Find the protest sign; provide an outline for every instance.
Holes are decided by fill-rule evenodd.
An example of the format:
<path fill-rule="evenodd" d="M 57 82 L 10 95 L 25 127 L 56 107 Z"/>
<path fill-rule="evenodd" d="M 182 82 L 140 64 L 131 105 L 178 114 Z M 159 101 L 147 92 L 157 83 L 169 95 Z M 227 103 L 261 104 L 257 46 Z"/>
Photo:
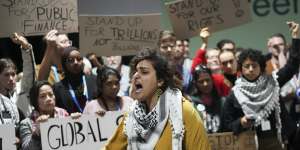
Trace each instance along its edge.
<path fill-rule="evenodd" d="M 255 134 L 256 133 L 248 131 L 250 132 L 245 132 L 241 133 L 237 136 L 233 135 L 233 133 L 232 132 L 216 133 L 212 134 L 208 134 L 209 141 L 213 150 L 221 150 L 219 149 L 226 150 L 256 150 L 255 139 Z"/>
<path fill-rule="evenodd" d="M 79 16 L 79 23 L 80 31 L 79 29 L 80 45 L 81 53 L 86 54 L 90 52 L 95 52 L 98 56 L 129 55 L 134 55 L 140 50 L 145 47 L 150 47 L 152 48 L 157 47 L 157 42 L 159 37 L 160 27 L 160 14 L 150 14 L 146 15 L 142 15 L 120 16 L 91 16 L 87 15 Z"/>
<path fill-rule="evenodd" d="M 217 31 L 244 24 L 251 21 L 250 4 L 248 1 L 242 0 L 183 0 L 167 3 L 166 4 L 166 8 L 170 18 L 172 26 L 177 38 L 182 39 L 190 38 L 199 34 L 201 28 L 209 26 L 211 32 Z"/>
<path fill-rule="evenodd" d="M 78 32 L 78 25 L 77 4 L 77 0 L 0 0 L 0 21 L 1 19 L 0 37 L 8 37 L 14 32 L 19 32 L 23 33 L 27 36 L 32 35 L 43 35 L 47 32 L 52 29 L 56 29 L 60 32 L 65 33 L 74 32 Z"/>
<path fill-rule="evenodd" d="M 101 149 L 107 141 L 112 135 L 117 126 L 121 121 L 123 116 L 121 111 L 116 111 L 112 112 L 107 112 L 103 117 L 91 116 L 87 116 L 83 115 L 78 119 L 71 119 L 70 117 L 64 118 L 56 118 L 50 119 L 46 122 L 41 124 L 41 129 L 42 149 L 71 150 L 80 150 L 84 149 L 89 150 L 97 150 Z"/>
<path fill-rule="evenodd" d="M 16 143 L 15 129 L 14 125 L 10 125 L 2 124 L 4 125 L 0 125 L 0 150 L 16 150 L 16 148 L 15 141 Z"/>

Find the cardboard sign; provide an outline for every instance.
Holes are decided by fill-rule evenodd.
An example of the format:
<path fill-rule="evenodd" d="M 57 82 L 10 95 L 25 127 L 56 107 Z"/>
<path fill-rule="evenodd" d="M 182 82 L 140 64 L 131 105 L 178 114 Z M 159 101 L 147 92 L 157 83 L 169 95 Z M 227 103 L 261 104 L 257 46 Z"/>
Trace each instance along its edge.
<path fill-rule="evenodd" d="M 97 150 L 101 149 L 107 141 L 112 135 L 117 126 L 121 121 L 123 116 L 121 111 L 115 111 L 111 112 L 106 112 L 105 116 L 101 117 L 93 116 L 87 116 L 83 115 L 78 119 L 71 119 L 70 117 L 66 118 L 55 118 L 51 119 L 46 122 L 41 124 L 41 129 L 42 149 L 71 150 Z"/>
<path fill-rule="evenodd" d="M 31 35 L 43 35 L 52 29 L 56 29 L 60 32 L 65 33 L 74 32 L 78 32 L 78 25 L 77 4 L 77 0 L 0 0 L 0 16 L 1 24 L 0 33 L 0 37 L 8 37 L 14 32 L 20 32 L 25 34 L 26 36 Z"/>
<path fill-rule="evenodd" d="M 90 52 L 94 52 L 99 56 L 128 55 L 134 55 L 140 50 L 146 47 L 150 47 L 152 48 L 157 47 L 160 29 L 160 14 L 151 14 L 147 15 L 143 15 L 121 16 L 79 16 L 80 36 L 80 47 L 81 53 L 85 55 Z"/>
<path fill-rule="evenodd" d="M 16 150 L 16 146 L 15 143 L 16 139 L 15 134 L 15 129 L 14 125 L 8 125 L 4 124 L 6 125 L 0 125 L 0 150 Z"/>
<path fill-rule="evenodd" d="M 255 137 L 255 133 L 253 132 L 248 131 L 242 133 L 237 136 L 234 136 L 232 132 L 217 133 L 213 134 L 208 134 L 208 136 L 212 149 L 213 150 L 221 150 L 219 149 L 226 150 L 256 150 Z"/>
<path fill-rule="evenodd" d="M 250 7 L 250 3 L 245 0 L 182 0 L 178 1 L 172 2 L 166 4 L 166 8 L 170 17 L 172 26 L 177 38 L 182 39 L 191 38 L 191 37 L 199 35 L 200 29 L 206 27 L 210 27 L 210 31 L 216 31 L 225 29 L 247 23 L 251 21 Z"/>

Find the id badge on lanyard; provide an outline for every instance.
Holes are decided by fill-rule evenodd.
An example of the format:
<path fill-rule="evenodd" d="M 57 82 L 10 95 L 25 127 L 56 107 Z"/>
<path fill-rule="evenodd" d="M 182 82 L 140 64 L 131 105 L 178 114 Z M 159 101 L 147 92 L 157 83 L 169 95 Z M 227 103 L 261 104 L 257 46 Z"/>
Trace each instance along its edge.
<path fill-rule="evenodd" d="M 81 107 L 78 100 L 77 99 L 74 91 L 70 83 L 69 85 L 69 91 L 71 95 L 72 99 L 72 100 L 75 104 L 78 109 L 79 109 L 81 113 L 83 112 L 83 108 L 81 108 Z M 85 75 L 84 77 L 83 75 L 82 79 L 84 87 L 84 94 L 83 94 L 86 98 L 87 102 L 89 100 L 87 87 Z"/>
<path fill-rule="evenodd" d="M 271 126 L 270 121 L 266 119 L 267 120 L 262 120 L 261 123 L 261 127 L 262 131 L 267 131 L 271 130 Z"/>

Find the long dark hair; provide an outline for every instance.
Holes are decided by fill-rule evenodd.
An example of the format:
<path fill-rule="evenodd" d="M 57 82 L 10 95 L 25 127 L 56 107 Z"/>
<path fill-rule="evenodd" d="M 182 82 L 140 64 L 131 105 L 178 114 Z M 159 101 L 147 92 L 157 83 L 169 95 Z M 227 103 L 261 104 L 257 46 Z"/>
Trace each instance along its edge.
<path fill-rule="evenodd" d="M 104 85 L 106 80 L 108 79 L 109 75 L 115 75 L 118 79 L 119 83 L 121 79 L 120 73 L 115 69 L 105 66 L 104 67 L 97 69 L 97 82 L 98 96 L 100 96 L 104 93 L 102 93 L 103 89 L 103 85 Z"/>
<path fill-rule="evenodd" d="M 216 88 L 213 80 L 211 71 L 205 65 L 201 65 L 196 66 L 195 71 L 193 73 L 193 87 L 194 87 L 192 91 L 191 90 L 191 95 L 194 97 L 200 98 L 202 94 L 200 90 L 199 92 L 197 85 L 196 85 L 199 78 L 199 75 L 202 74 L 206 73 L 209 74 L 210 77 L 212 82 L 212 86 L 213 86 L 212 90 L 210 94 L 212 98 L 212 105 L 208 107 L 210 107 L 212 112 L 215 113 L 219 113 L 221 110 L 221 97 L 218 92 Z"/>
<path fill-rule="evenodd" d="M 40 88 L 44 85 L 49 85 L 52 89 L 53 90 L 52 86 L 51 85 L 48 81 L 44 80 L 40 81 L 35 81 L 35 82 L 31 88 L 29 94 L 30 102 L 32 106 L 33 106 L 35 110 L 39 112 L 40 111 L 39 108 L 38 102 L 39 92 Z"/>
<path fill-rule="evenodd" d="M 131 74 L 130 72 L 131 77 L 136 72 L 136 68 L 137 64 L 141 61 L 146 60 L 150 61 L 152 64 L 152 65 L 156 72 L 156 76 L 158 80 L 160 80 L 164 81 L 164 83 L 161 88 L 164 92 L 168 87 L 171 89 L 175 89 L 176 87 L 174 83 L 175 83 L 173 78 L 174 76 L 174 69 L 172 68 L 171 67 L 167 60 L 163 56 L 159 54 L 158 50 L 151 49 L 147 48 L 148 49 L 141 50 L 132 60 L 130 65 L 131 69 Z"/>

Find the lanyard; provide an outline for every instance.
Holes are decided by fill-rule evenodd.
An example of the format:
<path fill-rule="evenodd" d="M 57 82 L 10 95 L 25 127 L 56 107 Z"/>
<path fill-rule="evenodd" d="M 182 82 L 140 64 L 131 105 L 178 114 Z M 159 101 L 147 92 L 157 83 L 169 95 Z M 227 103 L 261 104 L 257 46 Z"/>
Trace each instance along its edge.
<path fill-rule="evenodd" d="M 80 111 L 82 113 L 83 111 L 78 101 L 74 91 L 70 83 L 68 84 L 69 86 L 69 91 L 71 95 L 72 99 L 72 100 Z M 88 96 L 87 84 L 86 83 L 85 77 L 83 74 L 82 79 L 84 87 L 84 92 L 83 94 L 86 98 L 87 101 L 89 99 Z"/>
<path fill-rule="evenodd" d="M 56 66 L 51 66 L 52 69 L 54 74 L 55 80 L 55 82 L 59 82 L 60 80 L 58 73 L 57 68 Z"/>

